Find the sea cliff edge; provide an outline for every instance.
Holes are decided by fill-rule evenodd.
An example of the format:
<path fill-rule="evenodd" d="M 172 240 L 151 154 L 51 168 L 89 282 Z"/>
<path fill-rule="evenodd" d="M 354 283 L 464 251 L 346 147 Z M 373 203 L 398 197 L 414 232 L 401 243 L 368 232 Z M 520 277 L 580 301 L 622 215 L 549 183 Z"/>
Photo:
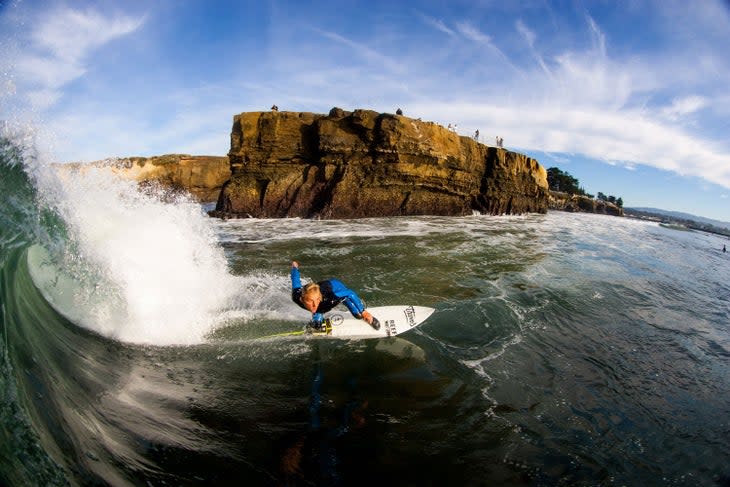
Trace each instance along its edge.
<path fill-rule="evenodd" d="M 469 137 L 459 135 L 436 123 L 423 121 L 399 115 L 360 109 L 350 112 L 334 107 L 327 115 L 304 112 L 271 111 L 242 113 L 234 117 L 229 154 L 231 178 L 223 187 L 212 215 L 223 217 L 276 217 L 347 218 L 410 215 L 440 215 L 545 213 L 548 208 L 547 171 L 535 160 L 523 154 L 482 144 Z"/>

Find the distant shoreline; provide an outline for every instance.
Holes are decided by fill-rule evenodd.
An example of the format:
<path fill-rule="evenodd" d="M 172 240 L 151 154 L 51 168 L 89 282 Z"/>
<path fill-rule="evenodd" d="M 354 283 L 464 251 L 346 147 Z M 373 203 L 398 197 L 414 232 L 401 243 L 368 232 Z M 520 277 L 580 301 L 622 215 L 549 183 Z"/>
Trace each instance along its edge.
<path fill-rule="evenodd" d="M 695 230 L 722 236 L 730 237 L 730 228 L 721 227 L 708 223 L 700 222 L 687 218 L 682 218 L 673 216 L 666 214 L 628 208 L 624 208 L 624 215 L 629 218 L 645 221 L 651 221 L 659 224 L 672 225 L 678 225 L 686 228 L 690 230 Z"/>

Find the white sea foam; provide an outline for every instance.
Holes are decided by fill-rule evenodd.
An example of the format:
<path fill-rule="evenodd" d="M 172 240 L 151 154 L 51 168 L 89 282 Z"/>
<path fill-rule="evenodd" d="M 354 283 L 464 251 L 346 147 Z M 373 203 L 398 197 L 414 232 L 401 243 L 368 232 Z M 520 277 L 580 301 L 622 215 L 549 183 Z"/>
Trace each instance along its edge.
<path fill-rule="evenodd" d="M 208 218 L 195 202 L 179 197 L 167 199 L 161 191 L 141 192 L 136 183 L 119 179 L 107 170 L 96 168 L 80 171 L 62 169 L 55 178 L 46 173 L 38 180 L 48 201 L 62 217 L 69 230 L 69 237 L 61 263 L 74 284 L 73 300 L 67 304 L 77 308 L 73 313 L 78 323 L 100 333 L 123 341 L 164 345 L 200 343 L 211 329 L 223 310 L 231 306 L 233 296 L 239 289 L 240 281 L 229 273 L 225 257 Z M 58 293 L 70 291 L 59 289 Z"/>

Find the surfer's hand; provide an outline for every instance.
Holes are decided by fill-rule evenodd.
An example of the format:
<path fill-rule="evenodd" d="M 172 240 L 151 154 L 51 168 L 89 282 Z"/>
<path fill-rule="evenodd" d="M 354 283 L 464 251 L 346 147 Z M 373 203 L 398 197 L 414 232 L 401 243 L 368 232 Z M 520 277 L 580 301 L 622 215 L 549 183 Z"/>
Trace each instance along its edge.
<path fill-rule="evenodd" d="M 379 330 L 380 328 L 380 322 L 368 312 L 369 311 L 364 310 L 361 315 L 364 320 L 372 326 L 375 330 Z"/>

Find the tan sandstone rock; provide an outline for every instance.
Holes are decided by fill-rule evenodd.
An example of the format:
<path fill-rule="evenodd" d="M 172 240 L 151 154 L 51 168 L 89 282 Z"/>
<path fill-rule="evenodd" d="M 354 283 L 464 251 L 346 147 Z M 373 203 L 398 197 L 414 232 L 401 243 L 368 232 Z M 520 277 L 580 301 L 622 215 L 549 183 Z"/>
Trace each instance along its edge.
<path fill-rule="evenodd" d="M 230 178 L 231 174 L 230 165 L 227 157 L 217 156 L 194 156 L 183 154 L 170 154 L 161 156 L 149 157 L 132 157 L 114 160 L 106 165 L 111 167 L 112 171 L 123 177 L 141 182 L 156 182 L 169 188 L 185 190 L 201 202 L 217 200 L 222 187 Z"/>
<path fill-rule="evenodd" d="M 224 186 L 213 214 L 219 216 L 351 218 L 360 217 L 406 215 L 464 215 L 477 211 L 490 214 L 547 212 L 548 191 L 546 170 L 536 161 L 522 154 L 480 144 L 470 138 L 458 135 L 435 123 L 366 110 L 345 111 L 334 107 L 329 115 L 289 112 L 245 112 L 234 117 L 230 150 L 231 180 Z"/>

